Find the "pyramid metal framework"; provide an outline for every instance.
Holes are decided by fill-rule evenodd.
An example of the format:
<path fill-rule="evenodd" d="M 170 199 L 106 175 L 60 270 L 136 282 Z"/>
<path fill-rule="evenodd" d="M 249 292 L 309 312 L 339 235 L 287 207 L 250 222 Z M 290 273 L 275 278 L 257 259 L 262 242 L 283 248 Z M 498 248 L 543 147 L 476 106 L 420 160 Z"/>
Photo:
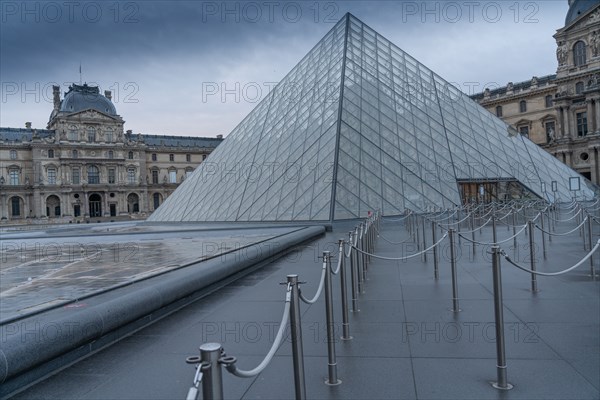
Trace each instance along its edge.
<path fill-rule="evenodd" d="M 594 194 L 586 180 L 473 101 L 467 96 L 350 14 L 346 14 L 228 136 L 224 142 L 210 155 L 150 217 L 149 221 L 283 221 L 332 220 L 364 217 L 369 211 L 380 209 L 386 215 L 402 214 L 406 208 L 419 211 L 452 207 L 461 204 L 459 181 L 517 181 L 534 194 L 549 201 L 569 200 L 574 196 L 591 198 Z M 579 177 L 582 184 L 578 192 L 569 191 L 570 177 Z"/>

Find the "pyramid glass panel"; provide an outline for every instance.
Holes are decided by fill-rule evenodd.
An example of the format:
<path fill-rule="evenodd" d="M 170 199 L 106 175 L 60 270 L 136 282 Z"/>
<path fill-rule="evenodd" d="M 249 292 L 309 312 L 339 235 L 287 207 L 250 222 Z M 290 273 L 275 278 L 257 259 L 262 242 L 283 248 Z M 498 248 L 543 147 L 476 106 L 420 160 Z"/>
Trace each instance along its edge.
<path fill-rule="evenodd" d="M 550 201 L 568 201 L 574 196 L 592 198 L 593 192 L 589 182 L 514 130 L 429 69 L 350 14 L 346 14 L 227 137 L 224 141 L 158 209 L 149 219 L 156 221 L 316 221 L 365 217 L 369 211 L 380 209 L 384 215 L 400 214 L 406 209 L 421 211 L 455 206 L 466 200 L 461 197 L 461 185 L 496 181 L 507 187 L 516 185 L 525 188 L 522 192 Z M 570 177 L 578 177 L 583 185 L 577 193 L 569 191 Z"/>

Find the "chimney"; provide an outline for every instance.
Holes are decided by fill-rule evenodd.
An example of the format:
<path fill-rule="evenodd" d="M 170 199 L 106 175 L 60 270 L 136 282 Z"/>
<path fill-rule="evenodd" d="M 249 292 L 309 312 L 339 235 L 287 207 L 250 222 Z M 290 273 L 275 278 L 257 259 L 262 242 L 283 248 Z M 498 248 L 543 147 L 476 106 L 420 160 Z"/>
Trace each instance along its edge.
<path fill-rule="evenodd" d="M 224 137 L 222 136 L 224 135 L 220 134 L 216 136 L 216 138 L 221 139 Z"/>
<path fill-rule="evenodd" d="M 105 97 L 109 100 L 112 101 L 112 96 L 111 91 L 107 90 L 105 90 L 104 95 L 105 93 Z"/>
<path fill-rule="evenodd" d="M 53 85 L 53 100 L 54 110 L 58 111 L 60 107 L 60 86 L 56 85 Z"/>
<path fill-rule="evenodd" d="M 31 129 L 31 124 L 33 123 L 29 122 L 27 122 L 25 123 L 26 129 Z"/>

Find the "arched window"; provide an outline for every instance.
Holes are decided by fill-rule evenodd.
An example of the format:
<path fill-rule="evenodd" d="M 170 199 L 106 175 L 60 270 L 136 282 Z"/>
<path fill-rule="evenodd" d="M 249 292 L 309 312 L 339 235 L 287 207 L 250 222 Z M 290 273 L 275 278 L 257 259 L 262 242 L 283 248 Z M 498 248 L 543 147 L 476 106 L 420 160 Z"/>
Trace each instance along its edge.
<path fill-rule="evenodd" d="M 95 165 L 91 165 L 87 167 L 88 179 L 88 183 L 91 184 L 96 184 L 100 183 L 100 176 L 98 167 L 94 166 Z"/>
<path fill-rule="evenodd" d="M 94 127 L 89 127 L 87 128 L 88 142 L 92 143 L 96 141 L 96 131 Z"/>
<path fill-rule="evenodd" d="M 586 64 L 586 46 L 584 42 L 583 41 L 580 41 L 576 42 L 573 48 L 573 52 L 574 64 L 576 66 L 581 66 L 585 64 Z"/>
<path fill-rule="evenodd" d="M 583 82 L 577 82 L 575 88 L 576 95 L 577 94 L 582 94 L 584 90 L 584 86 Z"/>
<path fill-rule="evenodd" d="M 48 152 L 48 158 L 54 158 L 54 151 L 53 149 L 49 149 Z"/>
<path fill-rule="evenodd" d="M 522 114 L 523 113 L 527 111 L 527 104 L 525 100 L 521 100 L 519 104 L 519 110 Z"/>
<path fill-rule="evenodd" d="M 72 152 L 72 158 L 78 158 L 78 150 L 74 149 Z"/>
<path fill-rule="evenodd" d="M 130 159 L 130 160 L 134 158 L 134 153 L 131 151 L 129 151 L 128 154 L 128 159 Z"/>
<path fill-rule="evenodd" d="M 496 116 L 498 117 L 502 117 L 503 115 L 503 110 L 502 106 L 497 106 L 496 109 Z"/>
<path fill-rule="evenodd" d="M 112 128 L 107 128 L 107 129 L 105 133 L 105 141 L 109 143 L 112 142 L 113 142 L 113 132 Z"/>

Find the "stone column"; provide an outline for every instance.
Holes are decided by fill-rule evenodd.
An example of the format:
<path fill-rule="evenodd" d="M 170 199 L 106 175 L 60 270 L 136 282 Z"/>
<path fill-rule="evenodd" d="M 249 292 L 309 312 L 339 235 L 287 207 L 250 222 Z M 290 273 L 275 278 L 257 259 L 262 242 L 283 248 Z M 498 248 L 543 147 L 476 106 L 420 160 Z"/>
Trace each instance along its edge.
<path fill-rule="evenodd" d="M 7 207 L 8 196 L 5 194 L 1 194 L 0 197 L 0 218 L 4 219 L 8 219 L 8 212 Z"/>
<path fill-rule="evenodd" d="M 86 191 L 84 192 L 83 205 L 82 203 L 83 208 L 82 213 L 84 217 L 89 218 L 90 214 L 89 213 L 89 207 L 88 192 Z"/>
<path fill-rule="evenodd" d="M 598 183 L 597 168 L 597 158 L 596 151 L 597 151 L 596 147 L 593 147 L 588 150 L 590 167 L 590 172 L 591 174 L 590 179 L 592 183 Z"/>
<path fill-rule="evenodd" d="M 594 117 L 596 125 L 596 130 L 594 131 L 600 131 L 600 98 L 596 98 L 594 101 L 594 106 L 595 110 Z"/>
<path fill-rule="evenodd" d="M 571 112 L 570 107 L 566 107 L 565 114 L 565 133 L 564 137 L 567 138 L 573 138 L 573 131 L 571 125 Z"/>
<path fill-rule="evenodd" d="M 566 151 L 565 154 L 565 164 L 570 167 L 572 167 L 571 152 L 572 151 Z"/>
<path fill-rule="evenodd" d="M 103 204 L 104 202 L 103 211 L 103 215 L 106 217 L 110 216 L 109 203 L 109 192 L 105 191 L 104 194 L 104 199 Z"/>
<path fill-rule="evenodd" d="M 565 137 L 565 128 L 564 115 L 564 111 L 563 107 L 558 107 L 557 109 L 557 113 L 558 119 L 557 117 L 556 137 L 557 139 L 561 139 L 561 138 Z"/>
<path fill-rule="evenodd" d="M 587 112 L 588 134 L 590 134 L 596 131 L 597 127 L 594 112 L 594 108 L 592 102 L 592 100 L 586 100 Z"/>

